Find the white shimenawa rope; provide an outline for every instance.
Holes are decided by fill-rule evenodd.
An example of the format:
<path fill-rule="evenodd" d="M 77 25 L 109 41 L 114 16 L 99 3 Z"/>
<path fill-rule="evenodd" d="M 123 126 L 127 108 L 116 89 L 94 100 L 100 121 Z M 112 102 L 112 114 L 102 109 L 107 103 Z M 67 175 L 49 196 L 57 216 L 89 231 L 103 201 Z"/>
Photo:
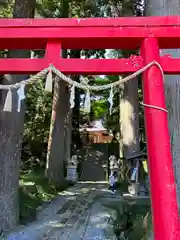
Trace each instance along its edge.
<path fill-rule="evenodd" d="M 145 104 L 146 103 L 141 103 L 142 106 L 152 108 L 163 111 L 167 113 L 169 112 L 164 108 L 153 105 Z"/>
<path fill-rule="evenodd" d="M 42 78 L 43 80 L 45 76 L 46 77 L 50 69 L 50 67 L 48 68 L 46 68 L 40 72 L 38 74 L 34 75 L 28 79 L 14 84 L 8 85 L 0 85 L 0 89 L 5 90 L 11 90 L 16 89 L 21 87 L 21 84 L 23 84 L 27 85 L 35 83 L 35 82 L 41 80 Z"/>
<path fill-rule="evenodd" d="M 95 85 L 92 86 L 88 84 L 85 84 L 86 80 L 81 81 L 81 83 L 74 81 L 69 77 L 65 75 L 59 70 L 52 65 L 51 65 L 43 70 L 42 71 L 26 80 L 21 81 L 21 82 L 9 85 L 0 85 L 0 89 L 5 90 L 12 90 L 18 88 L 20 88 L 22 84 L 27 85 L 32 84 L 40 80 L 45 78 L 49 72 L 50 71 L 60 78 L 56 78 L 59 82 L 59 80 L 62 80 L 66 82 L 70 85 L 86 91 L 88 92 L 93 91 L 103 91 L 109 89 L 111 89 L 115 87 L 132 79 L 141 74 L 154 65 L 158 67 L 159 68 L 161 72 L 163 77 L 164 77 L 164 73 L 162 68 L 160 64 L 155 61 L 153 61 L 148 64 L 142 68 L 130 75 L 124 78 L 112 83 L 104 85 L 99 86 Z M 163 108 L 157 106 L 145 104 L 146 103 L 142 103 L 143 106 L 146 107 L 154 108 L 158 110 L 163 110 L 161 111 L 167 112 L 167 110 Z"/>

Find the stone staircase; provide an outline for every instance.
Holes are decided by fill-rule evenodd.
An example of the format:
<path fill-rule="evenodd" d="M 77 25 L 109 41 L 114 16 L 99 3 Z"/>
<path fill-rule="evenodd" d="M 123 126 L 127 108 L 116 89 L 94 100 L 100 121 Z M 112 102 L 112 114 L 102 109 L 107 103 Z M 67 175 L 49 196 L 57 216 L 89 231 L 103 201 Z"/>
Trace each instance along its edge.
<path fill-rule="evenodd" d="M 103 146 L 96 144 L 95 144 L 90 147 L 87 150 L 83 165 L 81 174 L 80 181 L 104 181 L 106 180 L 108 160 L 108 155 L 106 154 L 107 152 L 105 146 L 103 149 Z"/>

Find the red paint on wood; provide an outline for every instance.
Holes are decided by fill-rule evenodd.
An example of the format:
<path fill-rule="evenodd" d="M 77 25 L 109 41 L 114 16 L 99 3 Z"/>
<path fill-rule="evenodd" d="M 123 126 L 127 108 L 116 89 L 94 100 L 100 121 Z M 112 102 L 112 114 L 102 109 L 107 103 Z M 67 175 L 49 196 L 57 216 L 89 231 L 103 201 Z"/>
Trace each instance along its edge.
<path fill-rule="evenodd" d="M 31 28 L 38 27 L 52 27 L 50 28 L 57 27 L 90 27 L 88 26 L 95 27 L 111 27 L 113 26 L 118 27 L 125 26 L 123 27 L 135 26 L 142 27 L 146 27 L 157 26 L 155 27 L 164 26 L 180 26 L 180 16 L 152 16 L 150 17 L 130 17 L 108 18 L 80 18 L 82 19 L 76 18 L 56 18 L 50 19 L 52 18 L 44 19 L 0 19 L 0 28 L 8 28 L 6 27 L 12 28 L 23 27 L 21 28 L 27 27 Z"/>
<path fill-rule="evenodd" d="M 162 56 L 160 62 L 161 65 L 165 73 L 170 74 L 180 74 L 180 59 L 175 59 L 170 56 Z"/>
<path fill-rule="evenodd" d="M 166 112 L 148 107 L 145 107 L 145 115 L 146 131 L 148 155 L 148 159 L 150 172 L 150 180 L 151 194 L 153 218 L 154 234 L 154 239 L 159 240 L 169 240 L 171 239 L 176 240 L 180 239 L 178 211 L 176 193 L 175 181 L 174 176 L 169 132 L 168 125 L 168 115 Z M 157 66 L 152 66 L 149 70 L 144 73 L 143 83 L 144 97 L 144 103 L 146 104 L 158 106 L 166 109 L 164 93 L 164 86 L 162 74 L 160 70 Z M 149 38 L 144 40 L 141 49 L 141 53 L 144 59 L 144 64 L 147 64 L 152 61 L 155 60 L 159 62 L 160 58 L 158 44 L 158 40 L 154 38 Z"/>
<path fill-rule="evenodd" d="M 59 28 L 56 27 L 52 28 L 0 28 L 0 47 L 1 49 L 5 48 L 10 49 L 14 48 L 23 49 L 28 49 L 37 48 L 44 49 L 49 39 L 60 39 L 62 43 L 63 48 L 70 49 L 93 49 L 91 48 L 100 49 L 110 48 L 127 49 L 137 49 L 143 39 L 147 37 L 152 36 L 157 37 L 159 40 L 160 48 L 175 48 L 180 47 L 180 27 L 157 27 L 153 28 L 147 27 L 93 27 L 84 28 L 80 27 L 74 28 L 76 27 Z"/>
<path fill-rule="evenodd" d="M 103 49 L 107 48 L 130 49 L 137 49 L 140 45 L 143 39 L 151 36 L 159 38 L 159 48 L 176 48 L 180 47 L 180 17 L 176 16 L 171 17 L 160 17 L 130 18 L 98 19 L 23 19 L 0 19 L 0 48 L 3 49 L 5 48 L 10 49 L 16 48 L 17 49 L 45 49 L 49 39 L 60 39 L 62 43 L 62 47 L 68 49 Z"/>
<path fill-rule="evenodd" d="M 52 64 L 62 72 L 65 74 L 71 74 L 94 75 L 98 75 L 105 74 L 110 75 L 117 74 L 127 74 L 132 73 L 138 70 L 144 66 L 142 59 L 138 56 L 133 56 L 133 58 L 127 59 L 85 59 L 87 60 L 81 59 L 66 59 L 60 58 L 60 46 L 58 43 L 57 46 L 52 45 L 52 56 L 49 47 L 48 51 L 45 55 L 45 59 L 0 59 L 0 74 L 15 73 L 19 73 L 23 74 L 32 73 L 36 73 L 42 70 Z M 180 59 L 173 59 L 169 57 L 160 57 L 160 63 L 163 69 L 166 74 L 180 74 Z"/>
<path fill-rule="evenodd" d="M 92 49 L 119 48 L 117 49 L 126 48 L 137 49 L 139 44 L 142 39 L 148 35 L 148 29 L 142 29 L 139 31 L 135 28 L 129 28 L 107 27 L 91 27 L 87 28 L 77 27 L 57 28 L 52 28 L 4 28 L 0 29 L 0 47 L 1 49 L 5 48 L 10 49 L 14 48 L 23 49 L 28 49 L 37 48 L 44 49 L 46 44 L 49 39 L 60 39 L 62 43 L 62 47 L 66 49 Z M 34 40 L 32 39 L 36 39 L 36 43 Z M 32 45 L 31 39 L 33 43 Z"/>
<path fill-rule="evenodd" d="M 53 64 L 57 68 L 65 74 L 82 74 L 86 75 L 90 74 L 93 75 L 106 74 L 108 75 L 124 73 L 123 74 L 131 73 L 138 70 L 142 65 L 142 60 L 138 57 L 134 57 L 134 62 L 129 59 L 89 59 L 85 60 L 81 59 L 66 59 L 56 58 L 47 60 L 47 56 L 43 59 L 0 59 L 0 73 L 27 73 L 36 73 L 40 71 L 49 66 L 49 64 Z"/>
<path fill-rule="evenodd" d="M 94 75 L 98 75 L 105 74 L 109 75 L 116 74 L 127 74 L 132 73 L 138 70 L 144 66 L 143 62 L 141 58 L 137 56 L 133 56 L 133 58 L 127 59 L 85 59 L 87 60 L 81 59 L 66 59 L 60 58 L 60 46 L 58 43 L 57 46 L 52 45 L 52 56 L 51 53 L 50 48 L 48 48 L 48 52 L 46 52 L 44 59 L 0 59 L 0 74 L 15 73 L 19 73 L 23 74 L 32 73 L 36 73 L 42 70 L 51 64 L 52 64 L 62 72 L 65 74 L 71 74 Z M 169 57 L 160 57 L 160 63 L 163 69 L 166 74 L 180 74 L 180 59 L 173 59 Z"/>
<path fill-rule="evenodd" d="M 62 47 L 61 46 L 61 42 L 58 40 L 48 40 L 45 53 L 45 57 L 44 57 L 48 63 L 52 63 L 55 62 L 60 59 L 61 55 L 61 51 Z"/>
<path fill-rule="evenodd" d="M 61 40 L 63 50 L 64 49 L 76 49 L 74 50 L 83 49 L 129 49 L 133 50 L 134 49 L 138 49 L 139 44 L 141 39 L 133 39 L 135 40 L 124 38 L 126 39 L 116 38 L 110 38 L 112 39 L 104 38 L 93 38 L 95 39 L 85 37 L 81 39 L 82 38 L 64 38 L 56 37 L 62 39 Z M 45 49 L 47 44 L 48 40 L 47 38 L 36 38 L 32 39 L 28 38 L 18 39 L 18 36 L 17 38 L 13 38 L 7 39 L 0 38 L 0 50 L 7 49 L 30 49 L 34 50 L 35 49 Z M 57 38 L 55 37 L 54 37 L 55 40 Z"/>

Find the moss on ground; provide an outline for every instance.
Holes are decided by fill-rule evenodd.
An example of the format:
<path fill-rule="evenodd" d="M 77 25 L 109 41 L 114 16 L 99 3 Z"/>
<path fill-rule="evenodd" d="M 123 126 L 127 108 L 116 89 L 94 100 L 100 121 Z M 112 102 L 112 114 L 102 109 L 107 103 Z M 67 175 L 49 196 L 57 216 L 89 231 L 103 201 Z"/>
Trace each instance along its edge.
<path fill-rule="evenodd" d="M 30 170 L 28 171 L 21 171 L 20 177 L 19 192 L 19 198 L 20 214 L 20 218 L 21 224 L 23 221 L 23 223 L 27 221 L 35 220 L 36 216 L 36 209 L 40 206 L 50 201 L 56 196 L 57 196 L 59 191 L 63 190 L 65 189 L 61 189 L 57 190 L 53 184 L 49 184 L 47 179 L 45 178 L 44 173 L 43 171 Z"/>

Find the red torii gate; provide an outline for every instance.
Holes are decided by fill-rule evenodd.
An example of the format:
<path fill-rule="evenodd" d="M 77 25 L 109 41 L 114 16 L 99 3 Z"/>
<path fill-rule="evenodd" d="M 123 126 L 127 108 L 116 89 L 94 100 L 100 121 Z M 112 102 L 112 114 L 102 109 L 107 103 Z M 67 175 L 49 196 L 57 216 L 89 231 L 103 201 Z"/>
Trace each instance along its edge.
<path fill-rule="evenodd" d="M 109 74 L 124 74 L 133 73 L 154 60 L 160 63 L 165 74 L 180 74 L 180 59 L 174 59 L 168 56 L 159 57 L 159 49 L 166 48 L 180 48 L 180 16 L 173 17 L 116 18 L 94 19 L 36 19 L 32 20 L 28 19 L 0 19 L 0 49 L 46 49 L 44 59 L 0 59 L 0 74 L 11 73 L 21 74 L 28 73 L 36 73 L 52 64 L 65 74 L 82 74 L 86 75 Z M 153 108 L 145 108 L 145 114 L 146 130 L 150 176 L 151 195 L 154 230 L 154 236 L 156 240 L 180 240 L 178 211 L 170 143 L 167 113 Z M 61 49 L 136 49 L 140 48 L 140 56 L 134 56 L 128 59 L 63 59 L 60 55 Z M 153 66 L 143 74 L 143 80 L 144 103 L 161 107 L 166 109 L 165 102 L 163 80 L 160 69 L 156 66 Z"/>

